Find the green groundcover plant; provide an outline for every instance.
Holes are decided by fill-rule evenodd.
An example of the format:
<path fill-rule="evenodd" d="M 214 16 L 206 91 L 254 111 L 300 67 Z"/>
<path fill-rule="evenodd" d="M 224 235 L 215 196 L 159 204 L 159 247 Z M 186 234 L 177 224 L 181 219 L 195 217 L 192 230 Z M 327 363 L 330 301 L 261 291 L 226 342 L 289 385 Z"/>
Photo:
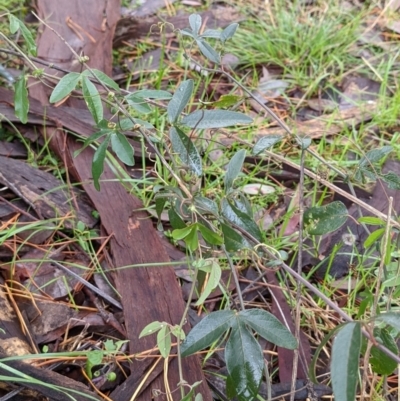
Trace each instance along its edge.
<path fill-rule="evenodd" d="M 109 77 L 102 72 L 88 67 L 86 59 L 74 54 L 84 67 L 81 73 L 69 72 L 60 79 L 51 94 L 50 103 L 57 103 L 74 92 L 80 93 L 93 118 L 96 132 L 84 141 L 82 149 L 91 146 L 94 150 L 92 166 L 93 184 L 100 191 L 104 163 L 114 153 L 121 162 L 129 166 L 134 165 L 134 151 L 126 135 L 126 131 L 135 131 L 156 150 L 158 161 L 171 175 L 171 181 L 155 188 L 154 203 L 160 226 L 162 213 L 168 212 L 172 239 L 183 242 L 192 261 L 193 273 L 193 285 L 186 310 L 180 325 L 173 326 L 168 322 L 153 322 L 144 328 L 140 336 L 156 334 L 159 351 L 164 358 L 169 358 L 173 336 L 177 339 L 179 359 L 219 344 L 224 346 L 227 371 L 226 387 L 228 397 L 246 401 L 257 399 L 265 368 L 264 356 L 257 338 L 261 337 L 280 347 L 296 350 L 299 342 L 285 325 L 270 313 L 261 309 L 246 309 L 240 294 L 237 274 L 231 258 L 245 251 L 263 259 L 268 268 L 281 268 L 293 275 L 299 283 L 306 286 L 325 302 L 330 301 L 285 263 L 285 253 L 266 244 L 266 236 L 255 220 L 252 205 L 235 185 L 241 174 L 246 155 L 274 156 L 274 147 L 284 140 L 283 136 L 264 137 L 248 148 L 243 147 L 235 152 L 227 164 L 223 182 L 223 193 L 219 199 L 213 199 L 204 194 L 198 184 L 204 175 L 205 159 L 192 137 L 192 133 L 253 124 L 253 119 L 244 113 L 226 109 L 237 102 L 237 96 L 226 96 L 210 106 L 205 102 L 188 113 L 189 105 L 193 109 L 196 83 L 191 79 L 183 80 L 173 91 L 146 89 L 129 92 L 123 90 Z M 340 310 L 342 318 L 349 320 L 331 332 L 317 351 L 310 372 L 310 379 L 316 382 L 314 368 L 320 349 L 334 335 L 331 365 L 331 382 L 336 400 L 351 401 L 355 399 L 359 373 L 360 354 L 365 351 L 362 334 L 374 339 L 370 362 L 377 373 L 387 376 L 394 371 L 399 361 L 394 340 L 400 328 L 399 315 L 393 312 L 378 315 L 368 322 L 353 321 Z M 246 94 L 252 96 L 250 91 L 221 68 L 221 55 L 228 41 L 234 41 L 238 25 L 234 23 L 221 30 L 208 29 L 201 31 L 204 22 L 198 14 L 189 16 L 189 27 L 179 31 L 185 50 L 185 57 L 204 71 L 223 74 L 241 87 Z M 196 286 L 196 280 L 207 276 L 196 303 L 199 307 L 220 283 L 225 261 L 230 269 L 238 291 L 239 305 L 225 303 L 221 310 L 210 313 L 186 335 L 182 329 Z M 304 226 L 310 236 L 325 235 L 339 228 L 347 221 L 348 213 L 344 203 L 336 201 L 322 206 L 312 206 L 304 212 Z M 358 163 L 353 179 L 359 182 L 380 177 L 393 188 L 400 189 L 400 178 L 393 173 L 382 174 L 374 167 L 393 150 L 389 145 L 368 152 Z M 35 69 L 20 77 L 15 84 L 15 115 L 26 124 L 29 110 L 27 77 L 44 78 L 44 71 Z M 360 223 L 380 225 L 380 229 L 367 239 L 368 243 L 382 241 L 382 252 L 386 265 L 391 262 L 391 252 L 387 242 L 388 234 L 395 222 L 379 217 L 360 219 Z M 24 38 L 28 54 L 20 54 L 26 59 L 36 54 L 35 40 L 22 21 L 8 13 L 11 34 L 19 31 Z M 168 131 L 168 144 L 159 136 L 146 118 L 156 107 L 164 117 Z M 188 390 L 182 373 L 181 390 L 182 400 L 201 400 L 201 394 L 196 394 L 196 383 L 191 384 Z M 302 155 L 308 151 L 312 141 L 292 136 Z M 202 244 L 223 254 L 224 264 L 210 253 L 203 256 Z M 193 59 L 190 52 L 197 47 L 204 59 L 204 65 Z M 104 106 L 112 110 L 114 116 L 111 121 L 104 118 Z M 19 49 L 17 45 L 0 33 L 5 41 Z M 98 354 L 94 363 L 100 363 L 103 355 Z M 166 161 L 164 155 L 167 151 L 172 161 Z"/>

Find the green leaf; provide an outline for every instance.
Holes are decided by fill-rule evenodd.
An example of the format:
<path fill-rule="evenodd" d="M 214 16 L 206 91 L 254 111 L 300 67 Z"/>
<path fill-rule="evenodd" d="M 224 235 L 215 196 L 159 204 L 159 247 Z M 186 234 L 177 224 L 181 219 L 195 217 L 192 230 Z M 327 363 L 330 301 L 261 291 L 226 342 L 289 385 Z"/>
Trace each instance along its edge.
<path fill-rule="evenodd" d="M 229 25 L 222 31 L 220 39 L 223 43 L 227 40 L 231 39 L 234 35 L 239 25 L 240 24 L 234 23 L 233 23 Z"/>
<path fill-rule="evenodd" d="M 159 222 L 160 221 L 162 212 L 163 212 L 165 205 L 167 201 L 167 197 L 165 196 L 155 196 L 155 208 L 158 218 Z"/>
<path fill-rule="evenodd" d="M 28 51 L 29 55 L 36 57 L 37 55 L 37 49 L 35 41 L 31 33 L 22 21 L 18 19 L 18 21 L 19 27 L 28 47 Z"/>
<path fill-rule="evenodd" d="M 272 343 L 280 347 L 291 349 L 296 349 L 298 345 L 296 338 L 292 334 L 277 318 L 270 313 L 260 309 L 250 309 L 239 312 L 239 319 L 248 325 L 261 336 Z"/>
<path fill-rule="evenodd" d="M 385 287 L 398 287 L 400 284 L 400 277 L 399 275 L 395 275 L 383 281 L 382 284 Z"/>
<path fill-rule="evenodd" d="M 194 34 L 192 30 L 188 28 L 183 28 L 185 29 L 181 29 L 180 32 L 183 36 L 188 36 L 194 39 L 198 36 Z"/>
<path fill-rule="evenodd" d="M 376 217 L 368 216 L 364 216 L 362 217 L 361 217 L 357 220 L 361 223 L 364 223 L 370 225 L 379 225 L 381 226 L 385 224 L 385 222 L 381 219 Z"/>
<path fill-rule="evenodd" d="M 246 155 L 246 149 L 242 149 L 235 153 L 235 154 L 231 159 L 227 167 L 227 168 L 224 179 L 225 192 L 228 193 L 229 191 L 232 187 L 234 181 L 242 170 L 243 163 L 245 159 Z"/>
<path fill-rule="evenodd" d="M 311 144 L 311 138 L 309 137 L 303 137 L 296 139 L 296 140 L 299 145 L 301 149 L 302 150 L 306 150 Z"/>
<path fill-rule="evenodd" d="M 202 23 L 202 19 L 200 15 L 198 14 L 191 14 L 189 17 L 189 21 L 190 27 L 191 27 L 193 32 L 196 36 L 199 34 L 201 27 Z"/>
<path fill-rule="evenodd" d="M 197 393 L 199 394 L 196 394 L 195 399 L 194 401 L 203 401 L 203 397 L 201 393 Z"/>
<path fill-rule="evenodd" d="M 239 227 L 250 234 L 258 241 L 262 242 L 262 235 L 260 230 L 258 226 L 255 222 L 254 219 L 247 214 L 237 208 L 237 207 L 230 203 L 224 198 L 221 203 L 222 213 L 225 218 L 230 222 Z"/>
<path fill-rule="evenodd" d="M 140 113 L 144 114 L 148 114 L 152 112 L 152 109 L 143 97 L 136 96 L 135 92 L 134 94 L 130 94 L 125 97 L 125 98 L 130 106 Z"/>
<path fill-rule="evenodd" d="M 124 135 L 119 132 L 114 132 L 116 133 L 111 134 L 111 143 L 112 149 L 123 163 L 129 166 L 134 166 L 134 150 Z"/>
<path fill-rule="evenodd" d="M 193 229 L 193 225 L 188 225 L 190 226 L 185 226 L 185 227 L 180 229 L 176 229 L 172 231 L 172 238 L 175 240 L 181 240 L 187 237 Z"/>
<path fill-rule="evenodd" d="M 389 189 L 398 190 L 400 190 L 400 177 L 396 174 L 392 172 L 388 172 L 388 173 L 381 176 L 382 180 L 386 183 L 387 183 Z"/>
<path fill-rule="evenodd" d="M 134 92 L 134 96 L 142 98 L 147 99 L 168 100 L 172 98 L 172 94 L 170 92 L 163 90 L 153 90 L 143 89 L 145 90 L 141 90 Z"/>
<path fill-rule="evenodd" d="M 189 79 L 190 80 L 183 81 L 179 86 L 173 95 L 172 98 L 168 104 L 167 111 L 168 117 L 170 123 L 175 123 L 182 112 L 188 103 L 191 97 L 193 90 L 194 85 L 193 80 Z"/>
<path fill-rule="evenodd" d="M 70 94 L 76 87 L 81 77 L 80 73 L 72 72 L 64 76 L 60 80 L 52 92 L 49 100 L 51 104 L 52 103 L 56 103 L 60 101 Z"/>
<path fill-rule="evenodd" d="M 387 155 L 393 151 L 393 148 L 390 146 L 384 146 L 382 147 L 377 149 L 373 149 L 367 152 L 365 156 L 359 161 L 359 168 L 361 168 L 365 166 L 370 166 L 370 165 L 378 162 L 384 158 Z"/>
<path fill-rule="evenodd" d="M 321 352 L 324 348 L 328 342 L 346 323 L 342 323 L 335 327 L 325 335 L 325 337 L 321 340 L 316 349 L 313 356 L 311 363 L 309 367 L 309 375 L 310 379 L 313 383 L 318 384 L 318 381 L 316 377 L 316 367 L 320 360 L 319 356 Z"/>
<path fill-rule="evenodd" d="M 374 320 L 377 322 L 382 322 L 394 328 L 398 331 L 400 331 L 400 313 L 396 312 L 386 312 L 388 313 L 383 313 L 377 316 Z"/>
<path fill-rule="evenodd" d="M 264 150 L 272 147 L 277 143 L 278 143 L 283 139 L 283 135 L 269 135 L 261 138 L 257 141 L 252 150 L 253 155 L 257 155 L 264 151 Z"/>
<path fill-rule="evenodd" d="M 182 218 L 181 217 L 176 211 L 174 207 L 171 207 L 168 212 L 169 220 L 171 225 L 173 229 L 182 229 L 186 227 L 186 225 Z"/>
<path fill-rule="evenodd" d="M 117 351 L 118 349 L 116 345 L 113 340 L 109 339 L 107 339 L 107 340 L 103 342 L 104 347 L 106 351 Z"/>
<path fill-rule="evenodd" d="M 190 138 L 183 132 L 179 128 L 173 127 L 170 130 L 170 138 L 172 146 L 173 151 L 177 154 L 183 163 L 188 165 L 189 169 L 198 176 L 202 176 L 202 161 L 197 149 Z"/>
<path fill-rule="evenodd" d="M 186 338 L 186 337 L 185 333 L 183 329 L 177 325 L 176 325 L 171 328 L 170 326 L 171 333 L 178 339 L 182 341 Z"/>
<path fill-rule="evenodd" d="M 244 237 L 244 236 L 240 234 L 228 225 L 221 223 L 221 227 L 224 237 L 224 241 L 226 250 L 229 252 L 235 252 L 242 249 L 247 249 L 251 247 L 249 243 Z"/>
<path fill-rule="evenodd" d="M 8 14 L 9 22 L 9 29 L 11 34 L 15 34 L 19 28 L 19 21 L 14 15 L 10 14 Z"/>
<path fill-rule="evenodd" d="M 206 284 L 201 295 L 195 305 L 197 306 L 202 305 L 207 298 L 210 294 L 218 285 L 221 278 L 222 272 L 221 268 L 217 262 L 212 259 L 208 261 L 211 264 L 207 266 L 210 267 L 210 270 L 207 283 Z"/>
<path fill-rule="evenodd" d="M 233 325 L 231 334 L 225 348 L 225 357 L 227 369 L 230 377 L 230 381 L 234 386 L 234 391 L 241 400 L 253 400 L 257 398 L 259 387 L 261 383 L 264 365 L 264 360 L 261 348 L 254 336 L 246 327 L 244 323 L 238 320 L 237 324 Z"/>
<path fill-rule="evenodd" d="M 193 400 L 194 392 L 195 388 L 199 386 L 202 382 L 203 381 L 197 381 L 192 385 L 190 386 L 190 390 L 188 394 L 186 394 L 184 398 L 183 398 L 179 401 L 191 401 Z M 203 401 L 203 398 L 200 392 L 195 397 L 194 401 Z"/>
<path fill-rule="evenodd" d="M 93 157 L 92 166 L 92 174 L 94 182 L 94 185 L 97 190 L 100 190 L 99 178 L 103 172 L 106 153 L 110 140 L 110 135 L 107 135 L 103 142 L 100 145 L 95 152 Z"/>
<path fill-rule="evenodd" d="M 354 401 L 356 396 L 356 390 L 358 378 L 358 372 L 359 358 L 361 347 L 361 324 L 357 322 L 349 322 L 338 333 L 334 341 L 332 349 L 331 368 L 332 386 L 335 398 L 336 399 L 342 401 Z"/>
<path fill-rule="evenodd" d="M 208 198 L 200 196 L 195 196 L 194 201 L 196 208 L 200 210 L 198 211 L 201 213 L 209 213 L 215 216 L 218 216 L 218 207 L 216 203 L 212 200 Z"/>
<path fill-rule="evenodd" d="M 202 54 L 208 59 L 214 63 L 219 64 L 220 64 L 221 61 L 219 53 L 207 42 L 201 39 L 196 39 L 196 42 Z"/>
<path fill-rule="evenodd" d="M 385 228 L 381 228 L 370 233 L 364 242 L 364 248 L 368 248 L 373 245 L 383 236 L 385 232 Z"/>
<path fill-rule="evenodd" d="M 188 249 L 192 252 L 193 252 L 198 249 L 199 243 L 196 224 L 192 225 L 192 228 L 188 235 L 184 238 L 185 243 Z"/>
<path fill-rule="evenodd" d="M 111 129 L 101 129 L 100 131 L 96 132 L 86 139 L 82 147 L 78 150 L 74 152 L 74 157 L 76 157 L 88 146 L 103 136 L 110 134 L 111 134 L 115 131 Z"/>
<path fill-rule="evenodd" d="M 157 336 L 157 345 L 161 354 L 165 359 L 169 356 L 171 348 L 171 334 L 168 326 L 164 323 L 161 329 L 158 331 Z"/>
<path fill-rule="evenodd" d="M 321 235 L 329 233 L 334 231 L 341 227 L 346 221 L 348 216 L 347 210 L 344 204 L 340 201 L 336 201 L 321 207 L 317 206 L 309 208 L 304 214 L 304 220 L 308 230 L 311 235 Z"/>
<path fill-rule="evenodd" d="M 15 82 L 14 86 L 15 90 L 14 95 L 14 104 L 15 114 L 17 118 L 19 118 L 22 123 L 25 124 L 27 123 L 28 119 L 29 104 L 28 93 L 26 85 L 26 78 L 24 74 Z"/>
<path fill-rule="evenodd" d="M 182 119 L 182 123 L 187 126 L 191 128 L 201 129 L 218 128 L 233 126 L 237 124 L 249 124 L 253 122 L 252 118 L 249 117 L 244 114 L 237 112 L 225 110 L 198 110 L 186 116 Z"/>
<path fill-rule="evenodd" d="M 89 378 L 93 378 L 92 372 L 92 368 L 97 365 L 99 365 L 103 362 L 104 352 L 100 350 L 95 350 L 87 352 L 87 360 L 85 368 L 85 370 Z"/>
<path fill-rule="evenodd" d="M 216 102 L 212 102 L 212 105 L 217 108 L 227 108 L 236 104 L 240 100 L 241 96 L 236 95 L 226 94 L 227 95 L 222 95 Z"/>
<path fill-rule="evenodd" d="M 221 35 L 222 32 L 220 30 L 212 29 L 207 29 L 199 36 L 202 38 L 209 38 L 220 39 Z"/>
<path fill-rule="evenodd" d="M 96 124 L 103 120 L 103 107 L 100 95 L 96 87 L 87 77 L 83 77 L 82 82 L 82 91 L 84 98 L 86 104 Z"/>
<path fill-rule="evenodd" d="M 203 225 L 199 223 L 197 223 L 197 227 L 198 229 L 201 233 L 205 241 L 212 245 L 222 245 L 224 241 L 222 237 L 213 231 Z"/>
<path fill-rule="evenodd" d="M 181 352 L 183 357 L 188 356 L 209 346 L 220 337 L 223 333 L 229 329 L 232 320 L 235 316 L 235 312 L 230 310 L 212 312 L 202 320 L 195 326 L 192 329 L 187 336 L 185 341 L 181 344 Z"/>
<path fill-rule="evenodd" d="M 373 372 L 382 375 L 389 375 L 393 373 L 397 367 L 397 362 L 395 361 L 374 345 L 371 348 L 371 357 L 369 361 L 372 367 Z M 397 355 L 399 350 L 395 341 L 387 329 L 374 328 L 374 336 L 375 340 L 384 346 Z"/>
<path fill-rule="evenodd" d="M 97 80 L 104 84 L 104 85 L 109 87 L 115 90 L 115 91 L 119 91 L 119 87 L 117 83 L 109 77 L 103 72 L 99 70 L 95 69 L 91 69 L 91 71 L 87 70 L 84 70 L 81 75 L 92 79 L 94 74 L 97 79 Z"/>
<path fill-rule="evenodd" d="M 143 328 L 143 329 L 139 335 L 139 338 L 150 335 L 155 333 L 159 330 L 166 324 L 158 321 L 154 321 Z"/>

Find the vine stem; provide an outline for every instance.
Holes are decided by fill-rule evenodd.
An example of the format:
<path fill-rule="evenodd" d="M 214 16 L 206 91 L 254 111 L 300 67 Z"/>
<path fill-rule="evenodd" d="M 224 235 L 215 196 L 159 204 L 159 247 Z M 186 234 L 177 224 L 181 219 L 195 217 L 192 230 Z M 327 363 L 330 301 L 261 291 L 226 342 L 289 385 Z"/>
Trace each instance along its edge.
<path fill-rule="evenodd" d="M 239 281 L 236 269 L 228 252 L 226 249 L 225 245 L 222 245 L 221 247 L 226 257 L 231 271 L 233 276 L 239 300 L 241 310 L 245 311 L 245 307 Z"/>

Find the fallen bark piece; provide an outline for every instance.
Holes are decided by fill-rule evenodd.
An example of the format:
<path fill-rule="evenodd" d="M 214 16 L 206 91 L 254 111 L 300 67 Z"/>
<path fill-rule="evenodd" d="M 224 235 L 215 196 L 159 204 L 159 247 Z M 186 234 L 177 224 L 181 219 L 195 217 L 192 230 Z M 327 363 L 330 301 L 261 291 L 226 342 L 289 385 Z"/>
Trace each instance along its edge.
<path fill-rule="evenodd" d="M 0 156 L 0 183 L 8 187 L 34 209 L 39 216 L 44 219 L 52 219 L 59 218 L 64 220 L 63 224 L 68 228 L 73 228 L 78 221 L 82 222 L 88 227 L 92 228 L 95 224 L 97 220 L 91 215 L 92 209 L 91 205 L 86 201 L 82 200 L 82 196 L 76 188 L 70 189 L 69 193 L 62 188 L 64 184 L 51 174 L 33 167 L 24 162 L 6 157 Z M 75 204 L 80 205 L 76 211 Z"/>

